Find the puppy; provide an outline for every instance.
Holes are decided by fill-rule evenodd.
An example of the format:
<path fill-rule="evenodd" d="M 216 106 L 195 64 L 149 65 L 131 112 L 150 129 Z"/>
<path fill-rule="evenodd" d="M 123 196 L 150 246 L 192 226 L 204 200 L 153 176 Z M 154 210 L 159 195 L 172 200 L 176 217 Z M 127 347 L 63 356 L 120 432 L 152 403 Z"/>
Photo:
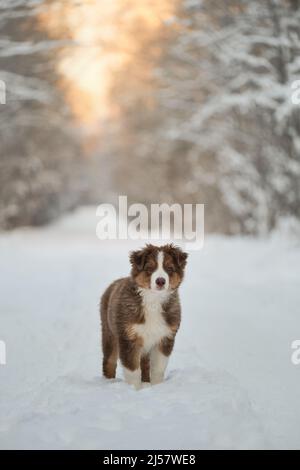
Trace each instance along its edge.
<path fill-rule="evenodd" d="M 181 312 L 178 289 L 183 279 L 187 256 L 181 249 L 171 244 L 158 247 L 148 243 L 145 248 L 134 252 L 130 253 L 131 271 L 131 276 L 117 280 L 110 285 L 102 296 L 101 305 L 102 338 L 103 356 L 103 375 L 108 378 L 115 378 L 117 362 L 119 357 L 124 370 L 124 376 L 127 383 L 139 390 L 142 382 L 150 382 L 156 384 L 162 382 L 169 357 L 173 349 L 175 337 L 180 324 Z"/>

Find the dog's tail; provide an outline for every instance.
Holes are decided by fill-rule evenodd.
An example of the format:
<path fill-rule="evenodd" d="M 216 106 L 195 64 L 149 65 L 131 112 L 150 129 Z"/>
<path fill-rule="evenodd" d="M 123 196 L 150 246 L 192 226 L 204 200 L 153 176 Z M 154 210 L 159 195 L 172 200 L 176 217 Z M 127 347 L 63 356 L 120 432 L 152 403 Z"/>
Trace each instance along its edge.
<path fill-rule="evenodd" d="M 101 299 L 100 306 L 100 310 L 102 337 L 102 349 L 103 353 L 102 370 L 104 376 L 110 379 L 115 378 L 116 372 L 117 363 L 118 355 L 118 347 L 117 338 L 113 334 L 110 329 L 108 319 L 109 309 L 109 305 L 110 297 L 113 286 L 113 284 L 111 284 L 104 293 Z"/>

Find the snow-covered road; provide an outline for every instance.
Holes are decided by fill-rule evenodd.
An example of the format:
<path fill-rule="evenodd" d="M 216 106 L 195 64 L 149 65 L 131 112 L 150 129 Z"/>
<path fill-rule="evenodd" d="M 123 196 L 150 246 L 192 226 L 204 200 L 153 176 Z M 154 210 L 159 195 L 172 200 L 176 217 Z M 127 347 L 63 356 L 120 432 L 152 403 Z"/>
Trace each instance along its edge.
<path fill-rule="evenodd" d="M 20 230 L 0 236 L 1 283 L 0 308 L 0 339 L 6 342 L 7 364 L 0 367 L 0 448 L 93 448 L 98 449 L 155 448 L 174 449 L 209 448 L 300 448 L 300 367 L 291 363 L 291 341 L 300 338 L 300 245 L 277 239 L 267 241 L 237 238 L 211 237 L 206 239 L 204 249 L 190 255 L 185 283 L 182 287 L 183 322 L 167 372 L 167 379 L 163 384 L 136 392 L 123 383 L 121 371 L 116 381 L 106 381 L 100 377 L 100 363 L 98 301 L 102 291 L 111 280 L 129 273 L 128 252 L 132 247 L 128 242 L 100 242 L 94 235 L 95 228 L 94 211 L 86 210 L 80 211 L 45 229 Z"/>

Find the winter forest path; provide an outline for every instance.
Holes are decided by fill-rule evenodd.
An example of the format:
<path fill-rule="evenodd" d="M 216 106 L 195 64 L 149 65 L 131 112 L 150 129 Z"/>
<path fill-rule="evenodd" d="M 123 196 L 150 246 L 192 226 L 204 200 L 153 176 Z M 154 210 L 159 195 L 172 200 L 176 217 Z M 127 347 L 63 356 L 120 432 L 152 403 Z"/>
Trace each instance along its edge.
<path fill-rule="evenodd" d="M 22 230 L 0 235 L 1 281 L 0 312 L 0 339 L 5 341 L 7 349 L 7 366 L 0 366 L 0 448 L 130 448 L 273 448 L 300 447 L 299 431 L 300 413 L 299 405 L 300 367 L 291 363 L 291 341 L 300 338 L 300 320 L 299 309 L 300 247 L 282 240 L 263 240 L 217 237 L 208 237 L 203 250 L 191 254 L 184 283 L 181 290 L 183 321 L 168 369 L 166 380 L 163 384 L 136 392 L 124 384 L 120 370 L 116 380 L 106 381 L 100 375 L 101 357 L 100 350 L 98 304 L 101 293 L 111 280 L 128 273 L 128 252 L 133 246 L 128 242 L 104 244 L 95 238 L 92 218 L 93 210 L 83 209 L 47 228 Z"/>

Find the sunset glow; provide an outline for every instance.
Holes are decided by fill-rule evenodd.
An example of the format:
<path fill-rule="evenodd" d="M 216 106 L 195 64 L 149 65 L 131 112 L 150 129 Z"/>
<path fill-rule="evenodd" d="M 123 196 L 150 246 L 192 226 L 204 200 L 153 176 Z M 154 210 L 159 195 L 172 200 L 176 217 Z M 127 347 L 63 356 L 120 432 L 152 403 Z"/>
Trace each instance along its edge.
<path fill-rule="evenodd" d="M 111 100 L 111 93 L 112 79 L 122 72 L 126 71 L 126 66 L 132 63 L 141 46 L 141 41 L 155 36 L 166 20 L 172 17 L 175 3 L 169 0 L 85 0 L 79 1 L 68 0 L 47 2 L 38 17 L 40 27 L 48 33 L 50 37 L 64 39 L 71 42 L 59 50 L 57 61 L 57 71 L 60 77 L 59 86 L 63 89 L 66 100 L 70 106 L 74 116 L 81 124 L 91 128 L 106 119 L 117 115 L 119 111 L 116 103 Z M 151 65 L 140 71 L 141 77 L 151 74 Z"/>

